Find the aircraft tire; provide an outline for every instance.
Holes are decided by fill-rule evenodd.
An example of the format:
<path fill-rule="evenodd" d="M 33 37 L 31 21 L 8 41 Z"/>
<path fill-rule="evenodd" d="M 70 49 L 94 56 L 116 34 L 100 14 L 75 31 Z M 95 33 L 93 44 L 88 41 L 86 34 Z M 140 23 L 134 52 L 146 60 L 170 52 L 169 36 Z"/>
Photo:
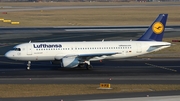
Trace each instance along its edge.
<path fill-rule="evenodd" d="M 87 65 L 86 68 L 88 70 L 92 69 L 94 67 L 91 65 Z"/>
<path fill-rule="evenodd" d="M 30 70 L 30 67 L 27 67 L 27 70 Z"/>

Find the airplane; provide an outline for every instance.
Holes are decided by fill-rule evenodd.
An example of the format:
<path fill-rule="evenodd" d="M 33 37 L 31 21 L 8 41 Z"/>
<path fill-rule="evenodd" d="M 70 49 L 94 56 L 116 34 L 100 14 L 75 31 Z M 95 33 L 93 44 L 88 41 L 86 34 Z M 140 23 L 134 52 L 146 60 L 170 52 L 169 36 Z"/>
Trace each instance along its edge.
<path fill-rule="evenodd" d="M 30 70 L 31 62 L 32 61 L 49 61 L 53 64 L 59 64 L 61 68 L 62 67 L 67 68 L 73 68 L 80 67 L 88 69 L 92 69 L 93 68 L 90 62 L 93 61 L 100 61 L 104 59 L 111 59 L 126 58 L 133 57 L 149 53 L 163 49 L 171 46 L 171 43 L 167 42 L 162 42 L 163 34 L 164 36 L 164 31 L 166 24 L 168 14 L 159 14 L 159 15 L 156 19 L 143 35 L 140 38 L 135 41 L 130 40 L 128 41 L 107 41 L 101 40 L 103 41 L 73 42 L 34 42 L 24 43 L 17 45 L 11 50 L 8 51 L 4 56 L 10 59 L 22 61 L 28 61 L 26 70 Z"/>

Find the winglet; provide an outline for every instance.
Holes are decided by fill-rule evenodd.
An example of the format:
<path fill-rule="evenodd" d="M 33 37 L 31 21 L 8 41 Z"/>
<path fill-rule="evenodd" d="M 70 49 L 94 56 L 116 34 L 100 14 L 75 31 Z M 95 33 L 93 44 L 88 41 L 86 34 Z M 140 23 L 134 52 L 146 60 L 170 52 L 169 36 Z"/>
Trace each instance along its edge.
<path fill-rule="evenodd" d="M 162 40 L 164 34 L 164 30 L 165 28 L 168 15 L 169 14 L 159 14 L 159 15 L 156 19 L 148 29 L 138 40 L 139 41 L 162 41 Z"/>

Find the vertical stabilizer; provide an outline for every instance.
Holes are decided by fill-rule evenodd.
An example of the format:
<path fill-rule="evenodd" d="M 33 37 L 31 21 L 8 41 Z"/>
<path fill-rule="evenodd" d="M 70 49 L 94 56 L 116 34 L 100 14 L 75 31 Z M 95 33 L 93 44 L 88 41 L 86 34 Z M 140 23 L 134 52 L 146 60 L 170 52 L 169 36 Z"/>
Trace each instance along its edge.
<path fill-rule="evenodd" d="M 162 41 L 162 40 L 164 33 L 165 28 L 168 15 L 169 14 L 159 14 L 159 15 L 156 19 L 148 29 L 138 40 L 139 41 Z"/>

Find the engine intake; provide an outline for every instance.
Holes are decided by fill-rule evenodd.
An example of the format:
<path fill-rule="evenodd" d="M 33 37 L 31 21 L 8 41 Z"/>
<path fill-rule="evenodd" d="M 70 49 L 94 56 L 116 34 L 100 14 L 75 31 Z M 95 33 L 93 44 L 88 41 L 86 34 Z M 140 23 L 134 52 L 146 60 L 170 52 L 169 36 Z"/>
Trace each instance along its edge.
<path fill-rule="evenodd" d="M 61 67 L 65 67 L 72 68 L 77 67 L 79 64 L 79 60 L 76 58 L 63 58 L 61 63 Z"/>

